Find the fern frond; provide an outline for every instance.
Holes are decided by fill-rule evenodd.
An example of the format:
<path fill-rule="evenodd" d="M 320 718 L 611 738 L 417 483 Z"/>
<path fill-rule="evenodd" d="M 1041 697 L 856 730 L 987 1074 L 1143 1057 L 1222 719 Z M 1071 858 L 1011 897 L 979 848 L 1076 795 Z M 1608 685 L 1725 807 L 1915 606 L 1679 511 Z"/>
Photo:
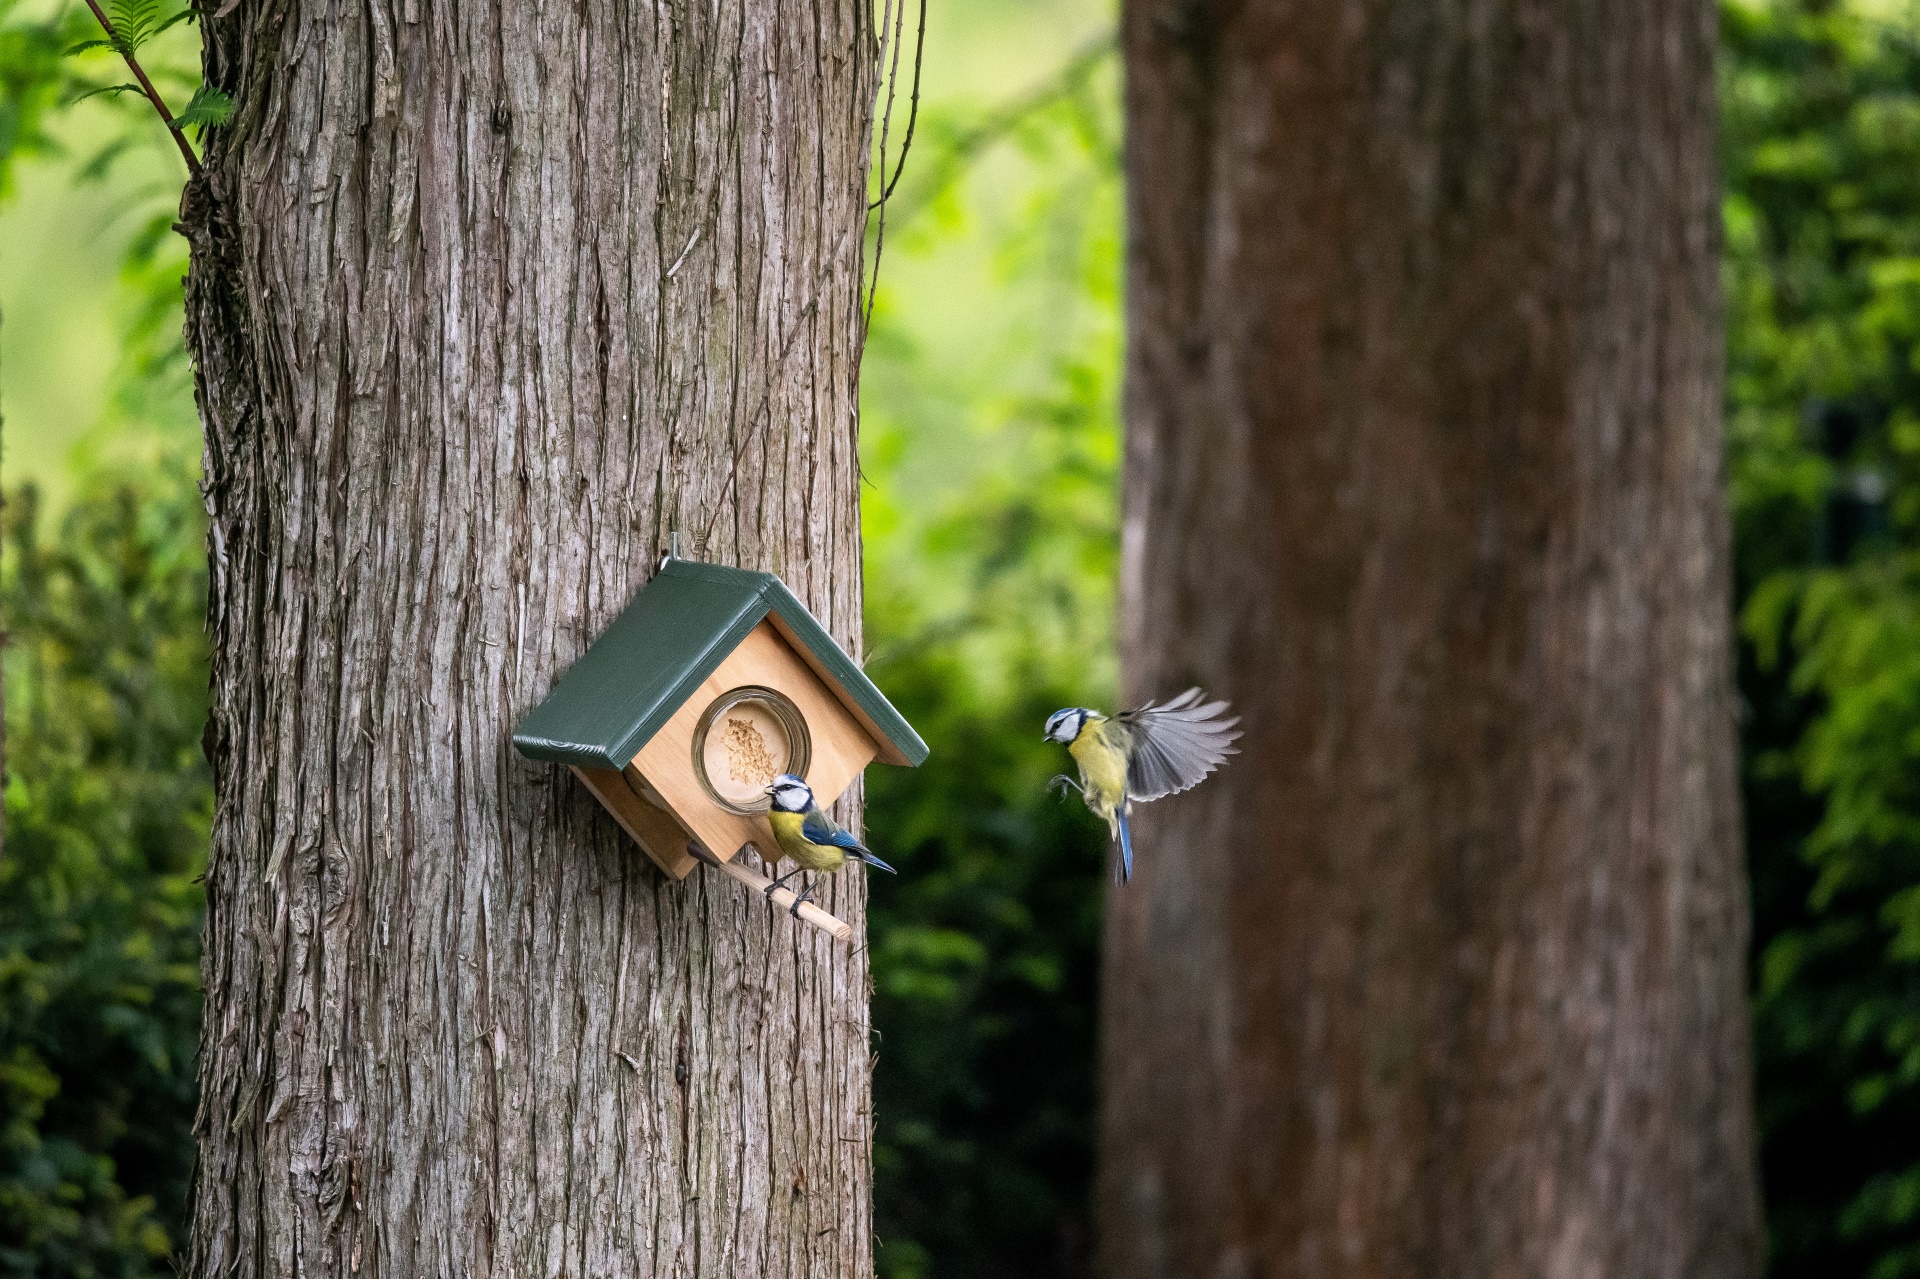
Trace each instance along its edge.
<path fill-rule="evenodd" d="M 178 24 L 194 20 L 193 0 L 187 0 L 179 10 L 171 7 L 181 0 L 84 0 L 104 29 L 105 39 L 79 42 L 68 51 L 75 54 L 108 46 L 117 51 L 140 83 L 95 87 L 75 97 L 73 101 L 106 94 L 144 93 L 167 127 L 192 177 L 198 180 L 204 168 L 182 130 L 185 125 L 204 127 L 224 121 L 232 112 L 231 101 L 215 91 L 196 92 L 187 110 L 174 119 L 159 91 L 153 87 L 135 52 L 154 37 Z M 0 0 L 1 7 L 10 1 Z"/>
<path fill-rule="evenodd" d="M 72 101 L 76 103 L 91 98 L 104 95 L 126 93 L 143 94 L 144 90 L 137 84 L 127 83 L 117 85 L 99 86 L 77 95 Z"/>
<path fill-rule="evenodd" d="M 156 34 L 160 21 L 160 0 L 109 0 L 108 11 L 113 28 L 112 39 L 114 45 L 124 56 L 133 54 Z"/>
<path fill-rule="evenodd" d="M 71 56 L 96 49 L 106 49 L 115 48 L 114 42 L 104 38 L 86 40 L 75 43 L 65 50 L 66 56 Z"/>
<path fill-rule="evenodd" d="M 183 130 L 189 127 L 196 127 L 202 130 L 225 123 L 232 114 L 234 106 L 231 97 L 222 91 L 203 83 L 196 91 L 187 106 L 171 122 L 174 128 Z"/>

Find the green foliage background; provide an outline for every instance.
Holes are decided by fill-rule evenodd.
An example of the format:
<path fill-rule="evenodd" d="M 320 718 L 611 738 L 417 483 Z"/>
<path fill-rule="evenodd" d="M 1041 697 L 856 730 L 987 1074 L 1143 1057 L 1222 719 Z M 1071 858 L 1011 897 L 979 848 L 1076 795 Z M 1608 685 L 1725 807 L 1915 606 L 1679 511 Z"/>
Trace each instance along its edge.
<path fill-rule="evenodd" d="M 1118 73 L 1101 3 L 983 1 L 963 17 L 934 14 L 927 95 L 907 173 L 894 200 L 863 386 L 870 669 L 936 747 L 926 767 L 869 776 L 869 828 L 904 874 L 873 895 L 879 1262 L 885 1276 L 1073 1275 L 1087 1272 L 1102 842 L 1092 821 L 1043 787 L 1060 762 L 1037 726 L 1058 705 L 1111 701 L 1121 303 Z M 1727 0 L 1723 5 L 1730 475 L 1734 507 L 1746 804 L 1754 907 L 1755 1035 L 1774 1276 L 1920 1276 L 1920 337 L 1920 15 L 1894 4 Z M 196 738 L 204 711 L 201 539 L 177 313 L 181 249 L 165 230 L 177 184 L 154 124 L 101 103 L 62 111 L 94 71 L 62 62 L 73 14 L 26 15 L 0 0 L 0 199 L 22 154 L 59 152 L 58 176 L 110 191 L 121 310 L 95 422 L 42 496 L 16 485 L 6 515 L 7 840 L 0 864 L 0 1275 L 164 1274 L 189 1172 L 199 893 L 209 802 Z"/>
<path fill-rule="evenodd" d="M 157 485 L 94 480 L 43 542 L 32 488 L 15 491 L 6 519 L 7 725 L 6 844 L 0 870 L 0 1275 L 142 1275 L 160 1268 L 181 1220 L 192 1158 L 193 1063 L 200 1005 L 197 941 L 203 898 L 197 883 L 211 816 L 210 783 L 198 743 L 206 712 L 206 654 L 202 634 L 204 567 L 190 482 L 173 475 Z"/>
<path fill-rule="evenodd" d="M 1920 225 L 1920 28 L 1911 9 L 1872 17 L 1862 6 L 1737 4 L 1723 9 L 1730 436 L 1746 723 L 1744 769 L 1756 928 L 1755 1028 L 1773 1272 L 1780 1275 L 1920 1275 L 1920 732 Z"/>

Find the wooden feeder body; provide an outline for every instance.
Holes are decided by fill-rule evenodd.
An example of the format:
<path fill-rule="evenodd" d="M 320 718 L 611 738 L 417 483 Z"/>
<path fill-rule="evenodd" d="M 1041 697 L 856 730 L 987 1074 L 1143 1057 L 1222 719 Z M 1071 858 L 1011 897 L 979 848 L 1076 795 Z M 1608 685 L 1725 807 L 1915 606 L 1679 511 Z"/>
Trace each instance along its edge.
<path fill-rule="evenodd" d="M 690 839 L 724 861 L 751 842 L 770 864 L 777 860 L 771 828 L 764 813 L 744 815 L 729 811 L 709 794 L 696 766 L 695 733 L 708 708 L 742 687 L 765 688 L 786 696 L 805 720 L 811 757 L 802 774 L 822 807 L 830 806 L 880 753 L 879 745 L 796 652 L 771 620 L 759 622 L 621 771 L 579 768 L 575 770 L 649 856 L 666 872 L 682 878 L 698 863 L 685 849 Z M 763 715 L 748 713 L 737 718 L 755 732 L 772 765 L 761 785 L 786 768 L 792 748 Z M 709 774 L 718 772 L 716 750 L 705 751 Z M 749 763 L 739 780 L 749 781 L 754 770 Z"/>
<path fill-rule="evenodd" d="M 723 863 L 751 843 L 770 866 L 779 860 L 762 789 L 776 772 L 800 772 L 823 808 L 832 804 L 874 759 L 915 765 L 927 755 L 923 742 L 775 577 L 723 567 L 672 560 L 515 734 L 516 746 L 529 757 L 566 762 L 651 859 L 667 874 L 683 879 L 698 864 L 689 842 Z"/>

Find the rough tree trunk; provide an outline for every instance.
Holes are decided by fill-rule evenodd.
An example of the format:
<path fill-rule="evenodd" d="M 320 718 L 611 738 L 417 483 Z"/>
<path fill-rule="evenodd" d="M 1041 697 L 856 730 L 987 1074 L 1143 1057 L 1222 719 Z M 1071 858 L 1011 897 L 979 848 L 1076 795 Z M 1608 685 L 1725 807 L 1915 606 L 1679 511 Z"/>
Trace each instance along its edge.
<path fill-rule="evenodd" d="M 1114 894 L 1108 922 L 1100 1200 L 1108 1275 L 1739 1278 L 1757 1273 L 1759 1236 L 1743 983 L 1745 903 L 1737 830 L 1720 403 L 1713 7 L 1708 1 L 1326 0 L 1239 4 L 1136 0 L 1125 15 L 1131 216 L 1124 658 L 1134 699 L 1204 683 L 1246 714 L 1245 754 L 1214 782 L 1143 812 L 1136 884 Z"/>
<path fill-rule="evenodd" d="M 217 817 L 209 875 L 200 1154 L 190 1273 L 200 1276 L 862 1276 L 870 1273 L 867 962 L 710 872 L 666 883 L 567 773 L 511 754 L 510 728 L 647 579 L 673 528 L 697 538 L 720 511 L 708 558 L 779 571 L 845 643 L 861 638 L 854 381 L 875 33 L 864 0 L 564 5 L 237 0 L 207 22 L 209 76 L 239 103 L 182 213 L 194 245 L 188 320 L 207 435 Z M 865 898 L 858 873 L 836 878 L 824 905 L 858 926 Z"/>

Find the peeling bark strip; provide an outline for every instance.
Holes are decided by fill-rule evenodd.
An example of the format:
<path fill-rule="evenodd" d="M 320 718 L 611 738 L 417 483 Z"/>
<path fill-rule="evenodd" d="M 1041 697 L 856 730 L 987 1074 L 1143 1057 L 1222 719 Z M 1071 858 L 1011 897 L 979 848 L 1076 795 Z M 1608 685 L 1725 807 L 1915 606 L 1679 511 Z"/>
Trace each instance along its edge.
<path fill-rule="evenodd" d="M 1141 812 L 1135 883 L 1111 896 L 1106 943 L 1100 1243 L 1110 1279 L 1192 1275 L 1309 1279 L 1745 1279 L 1758 1273 L 1759 1233 L 1744 996 L 1745 904 L 1736 807 L 1726 514 L 1722 497 L 1713 5 L 1707 0 L 1173 0 L 1136 0 L 1125 14 L 1130 217 L 1124 659 L 1133 702 L 1200 684 L 1244 713 L 1243 755 L 1204 788 Z"/>
<path fill-rule="evenodd" d="M 220 797 L 208 887 L 199 1173 L 190 1273 L 200 1276 L 866 1276 L 871 1273 L 866 958 L 702 870 L 683 885 L 664 881 L 564 769 L 528 765 L 508 749 L 510 728 L 644 582 L 672 529 L 703 529 L 728 488 L 707 557 L 777 571 L 853 652 L 861 641 L 854 374 L 876 34 L 864 0 L 566 5 L 235 0 L 207 23 L 209 79 L 237 100 L 182 213 L 194 245 L 188 317 L 207 439 L 215 709 L 207 737 Z M 860 927 L 865 891 L 857 873 L 824 884 L 824 907 Z"/>

